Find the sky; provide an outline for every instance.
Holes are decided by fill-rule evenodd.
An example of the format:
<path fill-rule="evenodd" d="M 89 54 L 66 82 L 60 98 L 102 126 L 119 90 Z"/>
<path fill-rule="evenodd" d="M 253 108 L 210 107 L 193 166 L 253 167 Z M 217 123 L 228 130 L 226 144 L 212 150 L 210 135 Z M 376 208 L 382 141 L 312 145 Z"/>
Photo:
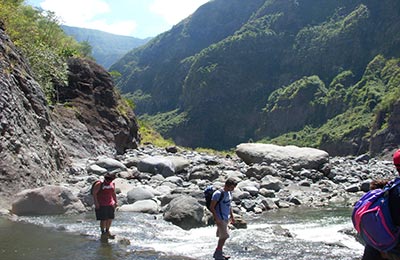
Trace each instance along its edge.
<path fill-rule="evenodd" d="M 176 24 L 196 11 L 196 9 L 210 0 L 25 0 L 25 3 L 46 10 L 53 11 L 60 20 L 62 24 L 70 26 L 101 30 L 107 32 L 120 35 L 125 35 L 143 39 L 149 37 L 153 37 L 172 28 L 172 26 Z"/>

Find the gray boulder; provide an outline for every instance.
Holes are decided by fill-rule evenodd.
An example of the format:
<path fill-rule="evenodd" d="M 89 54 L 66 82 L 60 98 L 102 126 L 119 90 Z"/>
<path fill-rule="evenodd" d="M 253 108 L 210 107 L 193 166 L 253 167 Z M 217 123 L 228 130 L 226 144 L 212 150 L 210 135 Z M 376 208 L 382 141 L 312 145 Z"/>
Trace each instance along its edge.
<path fill-rule="evenodd" d="M 273 190 L 277 192 L 277 191 L 281 190 L 284 186 L 284 184 L 277 178 L 272 176 L 268 176 L 268 175 L 263 178 L 262 178 L 260 187 L 269 190 Z"/>
<path fill-rule="evenodd" d="M 133 203 L 137 201 L 153 199 L 155 196 L 150 190 L 143 187 L 137 187 L 135 188 L 134 188 L 127 193 L 127 198 L 129 203 Z"/>
<path fill-rule="evenodd" d="M 160 174 L 164 177 L 167 177 L 175 175 L 175 173 L 182 171 L 185 167 L 189 165 L 188 161 L 182 158 L 176 157 L 153 156 L 148 156 L 139 161 L 138 166 L 137 165 L 138 170 L 142 172 L 146 172 L 154 174 Z"/>
<path fill-rule="evenodd" d="M 204 220 L 205 216 L 205 207 L 200 204 L 197 199 L 190 196 L 182 195 L 175 198 L 170 202 L 166 208 L 164 215 L 164 220 L 171 222 L 176 225 L 186 230 L 193 228 L 204 227 L 208 221 Z"/>
<path fill-rule="evenodd" d="M 329 154 L 326 152 L 318 149 L 312 148 L 292 146 L 280 146 L 271 144 L 249 143 L 244 143 L 236 146 L 236 154 L 247 164 L 261 163 L 265 162 L 269 164 L 273 163 L 277 163 L 281 165 L 288 166 L 295 164 L 302 168 L 311 169 L 319 169 L 323 167 L 325 163 L 329 163 Z"/>
<path fill-rule="evenodd" d="M 125 212 L 139 212 L 153 214 L 158 214 L 159 212 L 159 208 L 157 202 L 149 199 L 150 200 L 143 200 L 134 202 L 136 203 L 130 204 L 125 204 L 118 208 L 118 211 Z"/>
<path fill-rule="evenodd" d="M 47 186 L 39 188 L 25 190 L 17 194 L 12 204 L 12 213 L 19 215 L 47 215 L 66 214 L 70 214 L 84 212 L 85 208 L 81 201 L 67 188 L 59 186 Z"/>
<path fill-rule="evenodd" d="M 107 157 L 100 157 L 93 163 L 96 165 L 107 170 L 109 172 L 115 172 L 126 171 L 127 169 L 127 168 L 124 164 L 117 160 Z"/>

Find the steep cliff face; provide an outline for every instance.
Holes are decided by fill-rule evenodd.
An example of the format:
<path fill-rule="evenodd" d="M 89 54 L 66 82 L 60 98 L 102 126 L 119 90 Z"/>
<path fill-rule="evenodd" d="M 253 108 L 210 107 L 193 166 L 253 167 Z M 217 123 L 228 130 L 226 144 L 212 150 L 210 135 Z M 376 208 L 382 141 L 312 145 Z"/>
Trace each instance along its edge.
<path fill-rule="evenodd" d="M 33 78 L 30 69 L 24 59 L 4 32 L 0 27 L 0 159 L 0 190 L 5 193 L 14 192 L 26 188 L 39 185 L 57 180 L 60 176 L 59 171 L 66 163 L 67 155 L 62 145 L 57 139 L 51 127 L 50 113 L 47 106 L 44 94 L 41 88 Z"/>
<path fill-rule="evenodd" d="M 135 148 L 140 140 L 136 118 L 132 110 L 121 98 L 114 88 L 112 78 L 108 72 L 104 70 L 101 66 L 90 60 L 78 59 L 70 59 L 68 63 L 69 71 L 68 86 L 58 86 L 58 99 L 59 105 L 56 105 L 53 112 L 57 132 L 70 154 L 79 157 L 85 157 L 115 150 L 119 154 L 123 153 L 126 149 Z"/>
<path fill-rule="evenodd" d="M 68 64 L 69 68 L 68 85 L 57 87 L 58 99 L 57 104 L 49 108 L 43 91 L 34 78 L 27 62 L 12 43 L 2 27 L 0 30 L 0 181 L 0 193 L 5 197 L 20 190 L 50 184 L 63 179 L 63 171 L 73 158 L 89 157 L 107 153 L 121 153 L 130 148 L 135 148 L 140 140 L 136 118 L 132 110 L 115 91 L 111 77 L 102 67 L 91 61 L 80 59 L 71 59 Z"/>
<path fill-rule="evenodd" d="M 372 134 L 370 145 L 370 150 L 372 155 L 383 155 L 387 154 L 391 155 L 394 150 L 398 148 L 400 141 L 400 98 L 393 105 L 390 112 L 382 110 L 377 116 L 374 125 L 373 136 Z M 381 127 L 386 124 L 388 127 Z"/>

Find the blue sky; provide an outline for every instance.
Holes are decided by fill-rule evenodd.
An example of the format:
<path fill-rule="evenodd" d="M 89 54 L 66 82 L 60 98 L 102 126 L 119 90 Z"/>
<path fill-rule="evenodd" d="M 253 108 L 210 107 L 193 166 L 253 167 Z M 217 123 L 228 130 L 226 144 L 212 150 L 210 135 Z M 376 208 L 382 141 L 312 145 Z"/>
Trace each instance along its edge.
<path fill-rule="evenodd" d="M 174 25 L 194 12 L 200 6 L 210 0 L 66 0 L 24 0 L 28 4 L 55 12 L 63 24 L 73 26 L 100 30 L 116 34 L 132 36 L 140 38 L 152 37 L 170 29 Z"/>

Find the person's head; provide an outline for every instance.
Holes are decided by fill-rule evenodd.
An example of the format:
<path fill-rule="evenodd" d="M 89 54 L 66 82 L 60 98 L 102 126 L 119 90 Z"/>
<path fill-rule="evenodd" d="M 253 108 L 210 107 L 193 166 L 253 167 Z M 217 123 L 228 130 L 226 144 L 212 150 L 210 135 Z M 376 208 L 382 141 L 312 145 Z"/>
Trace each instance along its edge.
<path fill-rule="evenodd" d="M 395 166 L 398 172 L 400 173 L 400 149 L 398 149 L 393 155 L 393 163 Z"/>
<path fill-rule="evenodd" d="M 228 178 L 225 182 L 225 189 L 229 191 L 233 191 L 237 185 L 237 183 L 236 179 L 232 178 Z"/>
<path fill-rule="evenodd" d="M 107 172 L 104 176 L 104 180 L 107 182 L 109 182 L 113 181 L 116 177 L 115 173 L 111 173 Z"/>
<path fill-rule="evenodd" d="M 391 180 L 387 179 L 377 179 L 379 180 L 375 180 L 371 181 L 370 186 L 370 190 L 379 189 L 380 189 L 384 188 L 386 184 Z"/>

